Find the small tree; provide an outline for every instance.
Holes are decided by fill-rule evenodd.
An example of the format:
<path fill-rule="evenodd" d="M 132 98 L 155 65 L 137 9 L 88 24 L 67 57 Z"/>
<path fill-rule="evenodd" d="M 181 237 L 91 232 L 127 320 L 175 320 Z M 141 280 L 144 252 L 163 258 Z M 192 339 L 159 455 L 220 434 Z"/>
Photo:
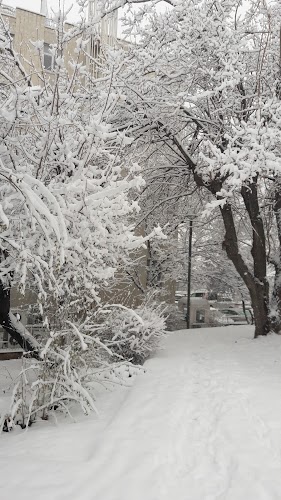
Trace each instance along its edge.
<path fill-rule="evenodd" d="M 110 122 L 113 111 L 122 95 L 111 88 L 111 81 L 116 70 L 116 61 L 109 57 L 103 68 L 103 78 L 94 80 L 92 74 L 86 70 L 85 61 L 95 62 L 87 51 L 94 27 L 82 23 L 65 32 L 63 15 L 59 13 L 57 20 L 57 39 L 51 48 L 54 60 L 53 74 L 49 78 L 43 67 L 37 76 L 41 84 L 33 87 L 31 73 L 27 73 L 12 46 L 12 40 L 5 22 L 1 20 L 1 46 L 0 61 L 1 91 L 1 126 L 0 175 L 2 180 L 0 190 L 1 249 L 0 258 L 0 323 L 20 345 L 28 350 L 38 349 L 38 345 L 14 319 L 10 311 L 10 289 L 16 285 L 24 294 L 27 285 L 36 291 L 41 314 L 50 306 L 54 308 L 62 323 L 67 319 L 81 317 L 100 302 L 99 289 L 112 282 L 116 268 L 123 259 L 128 259 L 131 252 L 146 241 L 135 235 L 131 221 L 133 216 L 140 209 L 128 194 L 144 185 L 136 163 L 122 160 L 122 150 L 129 141 L 125 133 L 112 130 Z M 64 61 L 68 43 L 74 40 L 76 44 L 75 54 L 67 68 Z M 33 50 L 43 62 L 43 41 L 32 41 Z"/>

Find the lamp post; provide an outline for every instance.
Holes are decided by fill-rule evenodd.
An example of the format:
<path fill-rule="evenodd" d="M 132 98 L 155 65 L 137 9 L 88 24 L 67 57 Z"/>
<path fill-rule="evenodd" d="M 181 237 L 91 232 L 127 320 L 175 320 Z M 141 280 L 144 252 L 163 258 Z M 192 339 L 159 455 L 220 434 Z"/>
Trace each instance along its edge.
<path fill-rule="evenodd" d="M 187 329 L 190 329 L 190 305 L 191 285 L 191 269 L 192 249 L 192 245 L 193 225 L 193 216 L 190 216 L 189 223 L 189 233 L 188 254 L 188 266 L 187 287 L 187 302 L 186 323 Z"/>

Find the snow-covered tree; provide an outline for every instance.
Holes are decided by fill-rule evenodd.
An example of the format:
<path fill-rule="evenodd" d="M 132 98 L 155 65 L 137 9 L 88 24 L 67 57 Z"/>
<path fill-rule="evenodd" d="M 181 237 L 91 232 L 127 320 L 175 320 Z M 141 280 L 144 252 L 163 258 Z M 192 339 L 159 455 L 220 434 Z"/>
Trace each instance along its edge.
<path fill-rule="evenodd" d="M 144 185 L 137 163 L 131 161 L 123 162 L 122 149 L 130 140 L 124 132 L 113 130 L 110 122 L 114 107 L 125 97 L 110 86 L 118 65 L 118 59 L 109 53 L 107 61 L 96 80 L 86 68 L 86 61 L 95 62 L 90 54 L 86 54 L 89 44 L 89 36 L 94 37 L 94 26 L 83 24 L 64 31 L 64 17 L 60 13 L 57 18 L 57 42 L 50 47 L 55 62 L 51 77 L 43 68 L 35 73 L 40 82 L 35 87 L 32 82 L 33 68 L 28 72 L 13 49 L 12 40 L 4 20 L 0 20 L 0 99 L 1 103 L 0 186 L 0 324 L 27 350 L 38 349 L 37 344 L 10 312 L 10 291 L 12 286 L 18 287 L 23 294 L 28 286 L 35 291 L 42 317 L 49 306 L 56 310 L 56 321 L 86 316 L 88 311 L 99 303 L 101 289 L 110 285 L 121 259 L 128 259 L 133 250 L 143 244 L 145 239 L 134 234 L 133 217 L 139 210 L 138 205 L 129 194 Z M 74 57 L 66 67 L 64 59 L 70 40 L 76 44 Z M 43 41 L 32 41 L 34 53 L 43 61 Z"/>
<path fill-rule="evenodd" d="M 139 34 L 138 45 L 132 48 L 127 60 L 127 68 L 120 75 L 115 87 L 127 93 L 127 100 L 121 105 L 123 126 L 133 130 L 136 140 L 145 141 L 173 158 L 169 166 L 161 170 L 163 177 L 181 171 L 181 185 L 187 189 L 191 183 L 213 200 L 208 205 L 209 211 L 219 209 L 224 228 L 223 248 L 249 292 L 254 312 L 256 328 L 255 336 L 267 334 L 272 328 L 280 332 L 280 278 L 276 280 L 275 294 L 276 304 L 273 322 L 269 304 L 269 289 L 267 277 L 267 260 L 268 256 L 264 204 L 268 182 L 274 185 L 277 228 L 280 235 L 280 118 L 281 114 L 280 85 L 280 6 L 254 0 L 238 3 L 233 0 L 207 0 L 171 1 L 168 13 L 158 13 L 153 2 L 147 2 L 137 13 L 126 16 L 127 29 Z M 235 212 L 237 207 L 251 228 L 250 259 L 244 257 L 238 236 L 239 215 Z M 279 277 L 280 250 L 274 263 Z M 140 18 L 146 16 L 145 21 L 141 23 Z"/>

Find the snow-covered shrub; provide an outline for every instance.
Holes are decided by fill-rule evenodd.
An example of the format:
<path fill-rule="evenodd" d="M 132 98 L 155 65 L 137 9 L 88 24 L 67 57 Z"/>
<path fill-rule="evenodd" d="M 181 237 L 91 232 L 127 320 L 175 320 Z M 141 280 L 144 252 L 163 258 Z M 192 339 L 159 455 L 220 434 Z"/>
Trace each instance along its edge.
<path fill-rule="evenodd" d="M 186 322 L 184 319 L 183 313 L 181 312 L 176 304 L 171 304 L 166 307 L 164 314 L 166 319 L 166 329 L 169 331 L 177 330 L 185 328 Z"/>
<path fill-rule="evenodd" d="M 111 305 L 99 311 L 98 318 L 101 324 L 97 328 L 100 339 L 109 346 L 112 351 L 122 359 L 128 360 L 136 364 L 143 363 L 157 347 L 165 332 L 166 327 L 163 306 L 146 303 L 133 310 L 120 305 Z"/>
<path fill-rule="evenodd" d="M 81 62 L 86 56 L 85 51 L 93 29 L 83 22 L 64 33 L 64 15 L 61 11 L 57 34 L 59 44 L 53 49 L 56 62 L 52 80 L 41 67 L 38 85 L 34 86 L 30 80 L 30 69 L 26 72 L 17 54 L 13 49 L 9 27 L 0 23 L 1 50 L 0 55 L 0 68 L 9 67 L 8 75 L 1 75 L 5 83 L 0 94 L 0 133 L 2 138 L 0 146 L 0 314 L 0 323 L 25 350 L 27 343 L 22 331 L 9 315 L 11 288 L 18 288 L 23 294 L 29 289 L 34 293 L 40 306 L 40 314 L 45 317 L 49 306 L 56 307 L 56 318 L 60 317 L 62 308 L 68 309 L 66 316 L 86 317 L 87 311 L 101 303 L 100 290 L 112 284 L 118 267 L 129 261 L 132 252 L 143 245 L 152 235 L 144 237 L 135 234 L 133 221 L 139 209 L 135 194 L 144 186 L 140 167 L 135 160 L 124 159 L 123 151 L 132 139 L 112 124 L 113 110 L 122 96 L 112 88 L 113 76 L 119 63 L 109 57 L 102 68 L 103 79 L 94 82 Z M 71 73 L 64 61 L 70 39 L 76 40 L 77 47 Z M 37 58 L 43 60 L 43 43 L 37 41 L 32 44 Z M 28 349 L 37 349 L 30 338 Z M 162 237 L 161 231 L 157 229 L 152 234 Z"/>
<path fill-rule="evenodd" d="M 234 320 L 228 317 L 219 310 L 213 307 L 211 307 L 210 312 L 210 326 L 212 327 L 216 327 L 234 324 Z"/>
<path fill-rule="evenodd" d="M 2 417 L 2 427 L 9 431 L 16 423 L 25 428 L 39 418 L 46 421 L 51 413 L 55 415 L 61 410 L 71 416 L 79 406 L 86 415 L 92 412 L 96 412 L 95 397 L 96 390 L 101 386 L 108 388 L 117 384 L 130 385 L 134 375 L 142 369 L 126 361 L 122 360 L 108 346 L 93 335 L 87 335 L 87 321 L 78 327 L 73 324 L 69 324 L 69 328 L 61 331 L 51 333 L 41 354 L 41 361 L 23 357 L 23 366 L 13 391 L 11 406 L 9 414 Z"/>
<path fill-rule="evenodd" d="M 0 324 L 25 349 L 31 351 L 38 361 L 27 361 L 14 392 L 10 420 L 20 419 L 23 426 L 37 415 L 47 419 L 49 410 L 55 406 L 69 410 L 70 402 L 78 403 L 86 414 L 93 410 L 92 384 L 106 377 L 107 384 L 121 379 L 132 370 L 129 364 L 120 366 L 124 349 L 119 347 L 120 338 L 110 335 L 102 342 L 97 338 L 99 334 L 85 318 L 101 304 L 101 290 L 113 286 L 117 270 L 128 264 L 132 254 L 153 236 L 163 238 L 159 227 L 144 237 L 134 232 L 134 220 L 140 209 L 136 200 L 136 193 L 145 186 L 140 167 L 135 160 L 125 159 L 123 152 L 133 139 L 114 124 L 114 109 L 123 97 L 121 91 L 112 87 L 120 63 L 117 51 L 108 55 L 96 80 L 82 63 L 87 58 L 92 59 L 91 53 L 87 55 L 89 35 L 93 41 L 93 27 L 84 21 L 68 30 L 64 30 L 64 13 L 58 15 L 57 42 L 53 48 L 54 64 L 52 79 L 43 67 L 38 71 L 38 84 L 34 85 L 31 76 L 32 63 L 27 72 L 18 54 L 14 51 L 9 26 L 2 22 L 0 28 L 1 47 L 0 66 L 7 69 L 7 73 L 1 73 L 3 87 L 0 96 L 0 129 L 2 140 L 0 147 Z M 10 314 L 10 294 L 14 287 L 24 294 L 29 290 L 33 293 L 44 325 L 38 339 L 34 339 Z M 150 312 L 142 319 L 128 324 L 127 341 L 129 355 L 123 356 L 127 360 L 136 350 L 140 360 L 146 356 L 146 350 L 151 350 L 161 329 L 152 324 L 159 319 Z M 69 65 L 63 63 L 71 40 L 76 42 L 75 54 Z M 34 40 L 32 49 L 39 60 L 43 60 L 44 47 L 42 42 Z M 133 329 L 139 337 L 134 351 Z"/>

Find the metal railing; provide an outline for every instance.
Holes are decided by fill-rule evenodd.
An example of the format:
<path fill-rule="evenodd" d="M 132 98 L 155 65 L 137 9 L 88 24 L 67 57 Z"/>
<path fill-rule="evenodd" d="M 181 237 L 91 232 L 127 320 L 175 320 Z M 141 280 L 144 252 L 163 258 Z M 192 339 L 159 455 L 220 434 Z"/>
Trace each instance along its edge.
<path fill-rule="evenodd" d="M 4 14 L 14 17 L 16 17 L 16 8 L 10 7 L 12 6 L 5 5 L 1 5 L 0 8 L 0 13 L 6 15 Z"/>
<path fill-rule="evenodd" d="M 52 29 L 56 29 L 58 25 L 58 23 L 53 20 L 49 18 L 45 18 L 45 26 L 50 28 Z"/>
<path fill-rule="evenodd" d="M 18 344 L 13 342 L 8 334 L 5 334 L 5 333 L 2 327 L 0 327 L 0 350 L 21 350 L 21 348 Z M 41 324 L 29 324 L 25 325 L 26 330 L 33 336 L 36 338 L 36 336 L 41 334 L 44 330 L 44 326 Z"/>

